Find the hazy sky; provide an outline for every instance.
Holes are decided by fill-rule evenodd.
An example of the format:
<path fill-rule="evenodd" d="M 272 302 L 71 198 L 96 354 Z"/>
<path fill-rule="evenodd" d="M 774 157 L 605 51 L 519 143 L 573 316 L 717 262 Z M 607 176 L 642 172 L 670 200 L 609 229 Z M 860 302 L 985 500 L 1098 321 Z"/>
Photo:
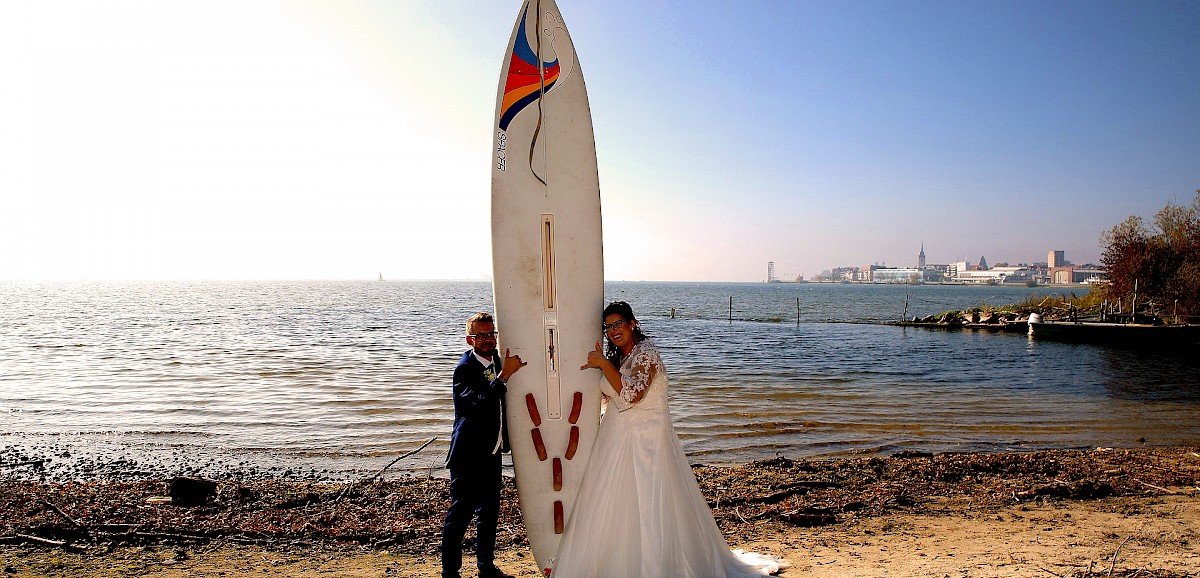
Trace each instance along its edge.
<path fill-rule="evenodd" d="M 1200 1 L 1016 1 L 562 0 L 558 3 L 575 42 L 592 105 L 604 210 L 607 279 L 752 281 L 764 279 L 768 260 L 780 274 L 812 276 L 837 265 L 914 266 L 922 241 L 931 264 L 986 257 L 989 263 L 1045 261 L 1048 250 L 1061 248 L 1072 262 L 1099 261 L 1099 234 L 1134 213 L 1150 217 L 1168 202 L 1189 203 L 1200 178 Z M 503 53 L 520 4 L 517 0 L 0 1 L 0 278 L 246 279 L 486 278 L 490 273 L 489 215 L 492 118 Z"/>

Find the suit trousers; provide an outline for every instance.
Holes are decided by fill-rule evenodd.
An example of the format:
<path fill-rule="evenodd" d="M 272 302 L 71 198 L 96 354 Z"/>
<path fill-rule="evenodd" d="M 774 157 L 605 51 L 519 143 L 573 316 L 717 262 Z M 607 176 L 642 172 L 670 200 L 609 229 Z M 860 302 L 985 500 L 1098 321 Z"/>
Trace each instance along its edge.
<path fill-rule="evenodd" d="M 462 542 L 472 517 L 476 517 L 477 546 L 476 551 L 477 567 L 487 569 L 494 567 L 494 556 L 501 495 L 501 456 L 497 453 L 466 465 L 450 467 L 450 505 L 445 518 L 441 545 L 443 575 L 456 575 L 462 565 Z"/>

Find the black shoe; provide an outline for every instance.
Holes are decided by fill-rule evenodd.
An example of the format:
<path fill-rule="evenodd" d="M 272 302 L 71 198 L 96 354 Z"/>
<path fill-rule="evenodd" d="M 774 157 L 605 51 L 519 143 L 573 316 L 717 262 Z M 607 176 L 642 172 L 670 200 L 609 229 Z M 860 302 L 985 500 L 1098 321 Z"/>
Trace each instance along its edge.
<path fill-rule="evenodd" d="M 515 578 L 515 576 L 506 573 L 495 566 L 488 568 L 480 568 L 478 576 L 481 578 Z"/>

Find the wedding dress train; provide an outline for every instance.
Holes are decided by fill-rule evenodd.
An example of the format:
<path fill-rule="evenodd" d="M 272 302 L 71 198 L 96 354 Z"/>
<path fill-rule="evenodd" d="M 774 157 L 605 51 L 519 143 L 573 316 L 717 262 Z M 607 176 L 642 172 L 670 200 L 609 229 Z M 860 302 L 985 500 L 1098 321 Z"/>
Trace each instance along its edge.
<path fill-rule="evenodd" d="M 638 343 L 621 365 L 622 389 L 620 396 L 604 382 L 609 401 L 576 502 L 573 507 L 554 564 L 553 577 L 562 578 L 703 578 L 763 576 L 777 571 L 787 563 L 772 557 L 730 550 L 712 516 L 672 426 L 667 400 L 668 380 L 658 351 L 648 339 Z"/>

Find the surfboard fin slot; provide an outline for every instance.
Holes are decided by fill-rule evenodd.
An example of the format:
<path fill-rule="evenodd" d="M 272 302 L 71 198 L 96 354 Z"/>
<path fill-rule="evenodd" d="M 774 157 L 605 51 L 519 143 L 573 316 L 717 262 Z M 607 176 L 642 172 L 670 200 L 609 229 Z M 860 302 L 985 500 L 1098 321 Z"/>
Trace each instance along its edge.
<path fill-rule="evenodd" d="M 546 393 L 547 419 L 561 419 L 561 402 L 560 383 L 558 369 L 558 333 L 555 319 L 547 316 L 545 329 L 546 333 L 546 383 L 547 389 Z"/>

